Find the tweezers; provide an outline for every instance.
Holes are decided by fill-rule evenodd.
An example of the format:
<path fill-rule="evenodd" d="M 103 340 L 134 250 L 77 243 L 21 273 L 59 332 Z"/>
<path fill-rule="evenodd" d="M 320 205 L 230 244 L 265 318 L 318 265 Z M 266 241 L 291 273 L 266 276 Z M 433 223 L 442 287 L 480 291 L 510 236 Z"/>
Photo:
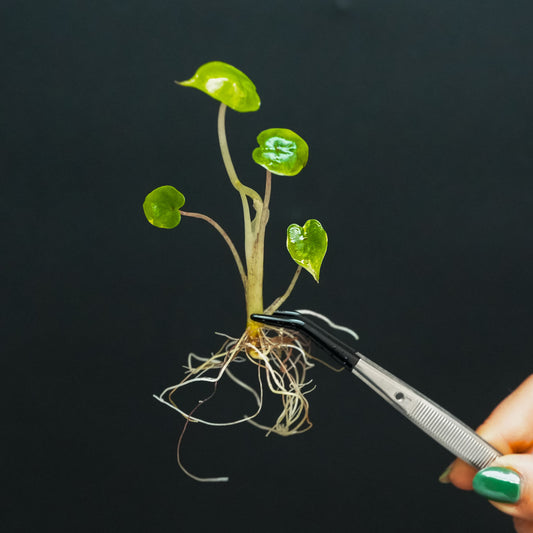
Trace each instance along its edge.
<path fill-rule="evenodd" d="M 477 434 L 468 426 L 434 402 L 342 341 L 301 313 L 294 311 L 277 311 L 271 315 L 254 314 L 250 317 L 255 321 L 269 325 L 301 331 L 325 350 L 353 374 L 360 379 L 414 424 L 455 456 L 478 469 L 483 469 L 502 454 Z"/>

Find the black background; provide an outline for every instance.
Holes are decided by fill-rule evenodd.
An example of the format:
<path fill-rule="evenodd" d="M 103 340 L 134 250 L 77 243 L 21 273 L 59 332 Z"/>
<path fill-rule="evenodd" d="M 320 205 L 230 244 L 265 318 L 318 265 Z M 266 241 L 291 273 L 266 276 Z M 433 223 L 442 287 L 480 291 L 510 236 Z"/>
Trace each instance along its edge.
<path fill-rule="evenodd" d="M 1 108 L 3 253 L 2 258 L 4 427 L 4 531 L 408 531 L 423 532 L 512 531 L 511 522 L 476 495 L 439 484 L 436 479 L 452 458 L 361 384 L 320 366 L 311 373 L 317 388 L 310 396 L 313 430 L 294 438 L 268 437 L 248 424 L 222 429 L 195 425 L 186 432 L 182 453 L 188 468 L 201 475 L 230 475 L 228 484 L 199 484 L 186 477 L 175 464 L 176 442 L 184 420 L 150 396 L 181 379 L 187 352 L 209 353 L 221 344 L 215 330 L 239 336 L 245 320 L 240 281 L 224 243 L 206 223 L 187 219 L 174 231 L 156 230 L 145 221 L 141 207 L 145 195 L 158 185 L 173 184 L 187 196 L 186 209 L 211 214 L 242 244 L 241 204 L 224 174 L 216 139 L 216 103 L 200 92 L 175 86 L 173 80 L 188 79 L 203 62 L 222 59 L 250 75 L 263 101 L 259 113 L 228 113 L 227 128 L 234 161 L 242 181 L 261 190 L 264 172 L 250 160 L 257 132 L 273 126 L 295 129 L 310 144 L 310 163 L 297 178 L 275 178 L 266 249 L 265 300 L 270 301 L 284 290 L 295 268 L 284 247 L 286 225 L 317 217 L 328 230 L 330 244 L 318 285 L 306 274 L 286 307 L 315 309 L 355 329 L 362 336 L 357 348 L 420 389 L 475 427 L 531 371 L 533 298 L 532 233 L 533 4 L 529 1 L 322 0 L 251 2 L 233 0 L 59 1 L 3 0 L 0 10 L 3 65 Z M 244 407 L 222 394 L 208 406 L 216 420 L 240 416 Z"/>

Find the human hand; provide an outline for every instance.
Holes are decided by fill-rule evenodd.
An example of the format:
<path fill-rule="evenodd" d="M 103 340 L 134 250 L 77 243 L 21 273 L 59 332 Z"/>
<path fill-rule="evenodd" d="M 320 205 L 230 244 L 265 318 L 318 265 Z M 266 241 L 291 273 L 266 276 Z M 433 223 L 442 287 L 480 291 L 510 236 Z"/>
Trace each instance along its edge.
<path fill-rule="evenodd" d="M 519 533 L 533 533 L 533 374 L 500 403 L 481 426 L 477 429 L 477 433 L 490 443 L 503 454 L 488 467 L 476 473 L 475 469 L 459 459 L 453 462 L 440 479 L 444 483 L 451 483 L 462 490 L 473 490 L 485 497 L 499 510 L 513 517 L 515 529 Z"/>

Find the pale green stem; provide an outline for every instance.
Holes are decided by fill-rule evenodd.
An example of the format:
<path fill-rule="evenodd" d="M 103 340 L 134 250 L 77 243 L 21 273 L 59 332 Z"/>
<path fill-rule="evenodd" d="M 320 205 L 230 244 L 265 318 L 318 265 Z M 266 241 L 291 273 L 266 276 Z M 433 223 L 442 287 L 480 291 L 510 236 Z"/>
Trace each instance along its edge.
<path fill-rule="evenodd" d="M 229 236 L 218 223 L 208 216 L 200 213 L 189 212 L 185 212 L 180 210 L 180 214 L 183 216 L 202 219 L 212 225 L 219 233 L 224 239 L 228 245 L 232 253 L 241 277 L 243 285 L 246 291 L 247 283 L 247 279 L 241 259 L 230 237 Z"/>
<path fill-rule="evenodd" d="M 225 117 L 227 106 L 221 102 L 219 109 L 217 127 L 220 149 L 224 164 L 229 178 L 232 184 L 240 195 L 243 209 L 244 223 L 246 258 L 248 264 L 248 250 L 253 249 L 253 239 L 254 239 L 251 216 L 247 196 L 251 197 L 255 209 L 258 215 L 261 211 L 263 202 L 260 196 L 257 192 L 241 183 L 238 177 L 233 164 L 229 150 L 225 127 Z"/>
<path fill-rule="evenodd" d="M 254 190 L 249 187 L 242 184 L 238 178 L 229 152 L 225 128 L 225 115 L 227 106 L 221 102 L 219 109 L 218 120 L 218 132 L 220 148 L 225 166 L 230 180 L 234 187 L 240 192 L 250 197 L 253 201 L 257 211 L 262 204 L 262 200 L 259 194 Z"/>
<path fill-rule="evenodd" d="M 264 260 L 264 242 L 266 226 L 268 222 L 269 214 L 269 205 L 271 194 L 271 173 L 267 171 L 266 176 L 265 193 L 262 207 L 252 225 L 253 237 L 251 241 L 252 246 L 246 250 L 247 263 L 248 267 L 248 278 L 246 295 L 248 324 L 253 330 L 257 325 L 250 320 L 249 316 L 254 313 L 263 313 L 263 282 Z"/>
<path fill-rule="evenodd" d="M 267 170 L 264 201 L 256 191 L 242 184 L 239 180 L 231 159 L 226 135 L 225 124 L 226 105 L 222 103 L 219 108 L 217 127 L 221 153 L 228 176 L 235 189 L 239 192 L 243 208 L 245 237 L 245 251 L 247 274 L 245 281 L 245 287 L 247 323 L 251 331 L 256 330 L 258 325 L 249 320 L 249 316 L 254 313 L 261 313 L 263 309 L 263 282 L 265 229 L 269 216 L 268 206 L 271 194 L 271 173 Z M 247 197 L 252 200 L 256 215 L 252 221 L 250 214 L 250 208 Z"/>
<path fill-rule="evenodd" d="M 272 178 L 271 173 L 268 169 L 266 172 L 266 176 L 265 191 L 263 203 L 263 213 L 261 221 L 261 224 L 264 230 L 268 221 L 269 215 L 269 204 L 271 196 L 271 186 Z"/>
<path fill-rule="evenodd" d="M 272 314 L 285 302 L 292 292 L 300 274 L 303 266 L 298 266 L 296 271 L 288 288 L 284 294 L 276 299 L 265 311 L 265 314 Z"/>

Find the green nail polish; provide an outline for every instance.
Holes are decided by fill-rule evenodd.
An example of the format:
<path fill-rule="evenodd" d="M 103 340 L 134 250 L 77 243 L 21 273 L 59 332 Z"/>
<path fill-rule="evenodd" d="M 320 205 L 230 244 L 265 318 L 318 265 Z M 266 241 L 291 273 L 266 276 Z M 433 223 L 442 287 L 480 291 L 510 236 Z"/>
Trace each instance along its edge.
<path fill-rule="evenodd" d="M 454 463 L 452 463 L 445 469 L 439 477 L 438 479 L 440 483 L 445 484 L 449 484 L 450 482 L 449 475 L 454 465 Z"/>
<path fill-rule="evenodd" d="M 496 467 L 488 467 L 478 472 L 474 478 L 473 483 L 473 488 L 475 492 L 488 499 L 499 502 L 508 503 L 516 503 L 520 497 L 520 476 L 514 471 L 508 468 Z"/>

